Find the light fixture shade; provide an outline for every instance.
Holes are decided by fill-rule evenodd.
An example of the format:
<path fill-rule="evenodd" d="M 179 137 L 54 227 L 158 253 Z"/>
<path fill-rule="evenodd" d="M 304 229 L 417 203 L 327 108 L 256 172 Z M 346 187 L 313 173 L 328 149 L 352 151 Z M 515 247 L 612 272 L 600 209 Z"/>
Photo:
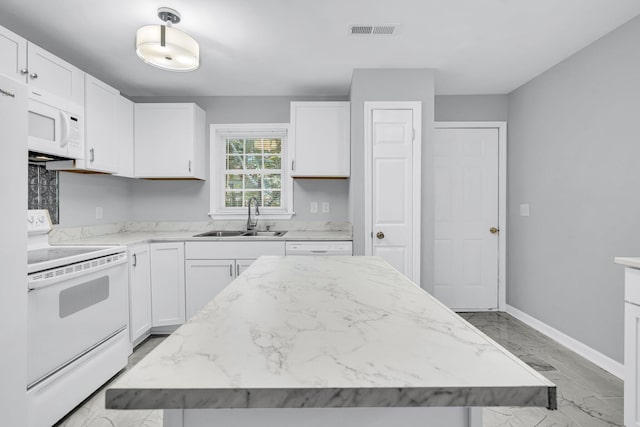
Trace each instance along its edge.
<path fill-rule="evenodd" d="M 139 28 L 136 34 L 136 52 L 139 58 L 151 65 L 165 70 L 186 72 L 196 70 L 199 66 L 199 45 L 195 40 L 185 33 L 169 26 L 159 25 L 149 25 Z M 164 44 L 162 38 L 163 26 L 164 28 Z"/>

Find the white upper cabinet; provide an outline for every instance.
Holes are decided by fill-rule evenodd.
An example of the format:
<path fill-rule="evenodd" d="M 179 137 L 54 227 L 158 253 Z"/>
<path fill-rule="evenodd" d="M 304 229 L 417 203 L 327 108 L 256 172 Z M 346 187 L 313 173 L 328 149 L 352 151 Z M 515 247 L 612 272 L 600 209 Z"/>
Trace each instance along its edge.
<path fill-rule="evenodd" d="M 111 173 L 117 172 L 119 163 L 117 140 L 117 114 L 120 96 L 119 91 L 111 87 L 89 75 L 86 75 L 85 98 L 85 169 L 90 170 Z"/>
<path fill-rule="evenodd" d="M 117 175 L 125 177 L 134 177 L 134 103 L 123 96 L 119 96 L 117 101 L 116 122 L 116 138 L 118 162 Z"/>
<path fill-rule="evenodd" d="M 0 62 L 0 74 L 13 78 L 24 83 L 27 67 L 27 41 L 23 38 L 1 26 L 0 28 L 0 57 L 3 59 Z"/>
<path fill-rule="evenodd" d="M 350 102 L 291 102 L 290 144 L 291 168 L 291 177 L 328 177 L 345 178 L 350 176 Z"/>
<path fill-rule="evenodd" d="M 27 50 L 27 81 L 30 91 L 30 96 L 48 104 L 64 107 L 60 101 L 68 101 L 82 107 L 84 100 L 84 74 L 81 70 L 32 43 L 28 41 Z"/>
<path fill-rule="evenodd" d="M 150 103 L 135 105 L 135 176 L 142 178 L 177 178 L 205 179 L 205 112 L 194 103 Z"/>
<path fill-rule="evenodd" d="M 84 104 L 84 74 L 81 70 L 3 27 L 0 27 L 0 54 L 2 58 L 0 62 L 0 74 L 16 79 L 29 85 L 29 96 L 44 103 L 65 109 L 75 109 Z M 69 107 L 68 102 L 75 105 Z"/>

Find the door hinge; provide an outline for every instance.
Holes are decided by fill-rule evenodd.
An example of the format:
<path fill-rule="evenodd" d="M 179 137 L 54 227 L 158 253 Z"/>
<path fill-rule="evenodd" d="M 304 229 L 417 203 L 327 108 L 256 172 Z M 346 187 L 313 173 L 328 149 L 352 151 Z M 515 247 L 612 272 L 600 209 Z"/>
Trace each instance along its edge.
<path fill-rule="evenodd" d="M 412 128 L 412 141 L 416 140 L 415 139 L 415 130 L 416 129 Z"/>
<path fill-rule="evenodd" d="M 291 165 L 291 170 L 294 171 L 295 171 L 295 160 L 292 160 Z"/>

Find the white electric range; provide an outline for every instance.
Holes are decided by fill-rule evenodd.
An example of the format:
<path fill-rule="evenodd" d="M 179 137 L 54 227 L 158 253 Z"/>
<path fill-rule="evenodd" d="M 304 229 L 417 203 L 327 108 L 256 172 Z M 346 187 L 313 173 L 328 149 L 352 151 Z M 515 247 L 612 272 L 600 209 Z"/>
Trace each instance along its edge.
<path fill-rule="evenodd" d="M 126 246 L 51 246 L 48 242 L 48 233 L 53 229 L 47 210 L 29 210 L 27 214 L 28 243 L 27 312 L 27 363 L 29 418 L 29 426 L 52 425 L 85 399 L 126 365 L 130 349 L 127 326 L 128 322 L 128 287 Z"/>

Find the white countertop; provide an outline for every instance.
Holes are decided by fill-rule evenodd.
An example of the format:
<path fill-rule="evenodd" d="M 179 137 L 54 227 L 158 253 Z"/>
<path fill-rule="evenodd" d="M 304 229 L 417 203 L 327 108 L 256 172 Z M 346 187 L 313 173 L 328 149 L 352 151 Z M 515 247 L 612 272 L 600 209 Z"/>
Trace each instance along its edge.
<path fill-rule="evenodd" d="M 289 257 L 260 258 L 189 321 L 170 336 L 138 364 L 109 387 L 106 402 L 110 409 L 247 408 L 374 406 L 530 406 L 554 407 L 556 386 L 414 284 L 378 257 Z"/>
<path fill-rule="evenodd" d="M 330 241 L 334 240 L 339 241 L 345 241 L 352 240 L 352 235 L 351 231 L 343 231 L 327 230 L 323 231 L 293 230 L 289 231 L 282 237 L 195 237 L 193 236 L 209 230 L 192 231 L 194 230 L 182 231 L 166 231 L 150 230 L 148 231 L 126 231 L 109 234 L 63 240 L 54 244 L 73 245 L 132 245 L 158 241 L 276 241 L 306 241 L 323 240 Z"/>
<path fill-rule="evenodd" d="M 640 269 L 640 258 L 634 257 L 617 257 L 613 259 L 615 263 L 629 267 Z"/>

